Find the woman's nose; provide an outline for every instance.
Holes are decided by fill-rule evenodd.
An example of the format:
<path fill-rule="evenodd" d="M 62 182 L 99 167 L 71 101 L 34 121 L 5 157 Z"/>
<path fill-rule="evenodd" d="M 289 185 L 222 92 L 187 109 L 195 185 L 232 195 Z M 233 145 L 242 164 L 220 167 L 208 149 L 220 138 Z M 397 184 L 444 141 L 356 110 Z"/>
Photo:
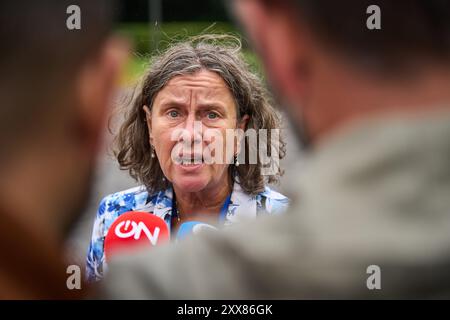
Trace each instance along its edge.
<path fill-rule="evenodd" d="M 201 143 L 203 134 L 202 133 L 203 127 L 202 122 L 198 120 L 193 116 L 189 115 L 186 119 L 183 130 L 184 132 L 185 133 L 180 136 L 180 139 L 186 142 L 188 142 L 186 140 L 190 141 L 192 143 Z"/>

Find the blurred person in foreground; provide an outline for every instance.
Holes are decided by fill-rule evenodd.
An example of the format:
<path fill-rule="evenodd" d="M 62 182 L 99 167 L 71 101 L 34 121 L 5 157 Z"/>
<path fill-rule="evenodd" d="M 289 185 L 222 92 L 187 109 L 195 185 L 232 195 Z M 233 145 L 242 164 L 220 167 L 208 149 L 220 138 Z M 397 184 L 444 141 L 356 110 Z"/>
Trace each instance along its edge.
<path fill-rule="evenodd" d="M 95 159 L 105 124 L 104 119 L 116 87 L 115 83 L 126 52 L 122 42 L 111 38 L 112 16 L 109 1 L 0 1 L 0 70 L 0 176 L 0 299 L 21 299 L 78 298 L 84 295 L 84 290 L 68 290 L 66 269 L 69 263 L 65 259 L 65 239 L 87 201 Z M 81 10 L 81 29 L 69 30 L 65 22 L 69 16 L 67 10 L 70 5 L 78 5 Z"/>
<path fill-rule="evenodd" d="M 104 292 L 106 297 L 155 298 L 410 298 L 450 297 L 450 93 L 450 2 L 437 0 L 373 1 L 358 0 L 338 1 L 306 0 L 234 0 L 235 12 L 262 57 L 274 88 L 283 101 L 301 140 L 307 147 L 307 158 L 302 170 L 294 173 L 292 190 L 299 199 L 285 215 L 265 217 L 248 226 L 241 225 L 216 233 L 198 235 L 179 244 L 116 258 L 110 265 L 110 276 L 105 282 Z M 381 30 L 368 30 L 366 8 L 375 3 L 381 8 Z M 374 264 L 381 269 L 381 290 L 369 290 L 367 270 Z"/>
<path fill-rule="evenodd" d="M 281 129 L 281 119 L 271 104 L 268 92 L 257 75 L 252 72 L 241 56 L 241 45 L 238 38 L 224 35 L 202 35 L 175 44 L 152 59 L 150 66 L 129 105 L 124 106 L 125 118 L 117 135 L 116 156 L 122 169 L 128 169 L 130 173 L 142 185 L 106 196 L 101 202 L 95 219 L 92 238 L 87 257 L 87 276 L 90 281 L 101 279 L 107 268 L 107 261 L 105 253 L 105 238 L 115 220 L 124 213 L 131 211 L 147 212 L 163 219 L 174 239 L 179 239 L 179 231 L 183 223 L 196 222 L 219 228 L 255 218 L 260 215 L 281 213 L 288 207 L 288 198 L 272 189 L 266 184 L 276 182 L 282 173 L 278 161 L 284 157 L 285 145 L 280 135 L 272 134 L 263 147 L 262 133 Z M 270 159 L 277 158 L 268 170 L 263 167 L 266 162 L 261 148 L 272 151 Z"/>

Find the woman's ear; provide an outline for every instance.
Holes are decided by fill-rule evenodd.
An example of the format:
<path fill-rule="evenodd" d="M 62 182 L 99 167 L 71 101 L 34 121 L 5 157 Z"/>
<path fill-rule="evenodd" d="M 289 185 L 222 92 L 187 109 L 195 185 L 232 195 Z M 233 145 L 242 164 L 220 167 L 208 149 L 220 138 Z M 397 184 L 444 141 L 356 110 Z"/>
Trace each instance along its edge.
<path fill-rule="evenodd" d="M 238 128 L 244 130 L 244 131 L 246 130 L 249 119 L 249 115 L 245 114 L 242 118 L 238 124 Z"/>
<path fill-rule="evenodd" d="M 247 128 L 247 126 L 249 119 L 249 115 L 245 114 L 241 119 L 238 124 L 237 129 L 241 129 L 244 133 Z M 240 135 L 237 137 L 236 144 L 236 151 L 235 155 L 239 154 L 242 141 L 242 139 L 245 137 Z"/>
<path fill-rule="evenodd" d="M 146 115 L 146 121 L 149 133 L 149 136 L 150 142 L 153 146 L 153 136 L 151 128 L 151 112 L 148 106 L 144 104 L 143 109 Z"/>

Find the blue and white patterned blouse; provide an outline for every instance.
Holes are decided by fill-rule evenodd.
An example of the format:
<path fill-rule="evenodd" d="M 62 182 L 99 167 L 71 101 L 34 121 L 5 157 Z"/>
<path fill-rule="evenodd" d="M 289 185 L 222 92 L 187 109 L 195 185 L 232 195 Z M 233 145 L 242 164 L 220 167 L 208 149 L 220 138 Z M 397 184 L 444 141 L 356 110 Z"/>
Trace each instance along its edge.
<path fill-rule="evenodd" d="M 118 217 L 125 212 L 132 211 L 148 212 L 157 216 L 164 220 L 167 224 L 170 232 L 171 225 L 173 192 L 172 188 L 151 194 L 148 193 L 145 187 L 141 186 L 118 192 L 107 196 L 101 201 L 94 224 L 92 238 L 89 248 L 87 258 L 87 279 L 89 282 L 100 280 L 107 269 L 104 252 L 104 241 L 109 228 Z M 249 218 L 253 218 L 261 214 L 273 214 L 282 213 L 287 207 L 289 203 L 288 198 L 266 186 L 264 191 L 255 196 L 251 196 L 245 193 L 237 182 L 235 182 L 223 224 L 226 226 Z"/>

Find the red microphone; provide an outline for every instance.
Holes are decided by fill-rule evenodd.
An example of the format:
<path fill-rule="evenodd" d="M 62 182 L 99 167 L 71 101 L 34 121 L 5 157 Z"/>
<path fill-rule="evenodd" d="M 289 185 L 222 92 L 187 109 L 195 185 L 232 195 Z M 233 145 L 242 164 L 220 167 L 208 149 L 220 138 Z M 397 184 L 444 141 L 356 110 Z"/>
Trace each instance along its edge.
<path fill-rule="evenodd" d="M 135 212 L 131 211 L 122 214 L 116 219 L 110 227 L 105 238 L 104 250 L 106 260 L 118 251 L 132 248 L 141 247 L 146 245 L 151 246 L 156 246 L 169 240 L 170 236 L 168 227 L 164 220 L 148 212 Z"/>

